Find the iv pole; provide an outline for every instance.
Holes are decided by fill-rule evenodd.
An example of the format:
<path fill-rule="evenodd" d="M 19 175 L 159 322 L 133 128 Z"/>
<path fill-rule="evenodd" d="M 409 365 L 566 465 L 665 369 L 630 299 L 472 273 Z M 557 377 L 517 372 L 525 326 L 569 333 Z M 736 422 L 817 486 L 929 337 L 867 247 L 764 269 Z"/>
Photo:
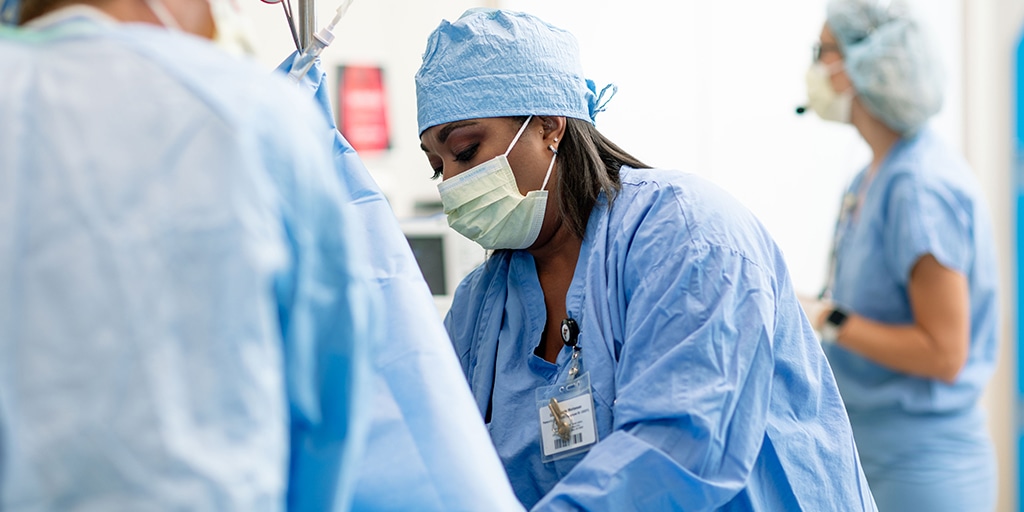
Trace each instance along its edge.
<path fill-rule="evenodd" d="M 316 31 L 316 23 L 315 0 L 298 0 L 298 18 L 299 40 L 302 49 L 308 48 L 312 43 L 313 37 Z"/>

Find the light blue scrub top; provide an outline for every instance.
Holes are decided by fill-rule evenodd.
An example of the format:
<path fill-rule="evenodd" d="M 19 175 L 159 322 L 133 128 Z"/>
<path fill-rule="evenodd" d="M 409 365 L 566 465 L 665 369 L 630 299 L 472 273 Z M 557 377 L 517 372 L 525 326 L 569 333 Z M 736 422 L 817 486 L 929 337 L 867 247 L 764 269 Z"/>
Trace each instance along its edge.
<path fill-rule="evenodd" d="M 997 348 L 997 264 L 990 217 L 977 181 L 964 159 L 948 147 L 928 128 L 916 136 L 898 142 L 870 182 L 858 215 L 846 215 L 837 227 L 839 239 L 833 297 L 835 302 L 873 321 L 897 325 L 914 323 L 908 295 L 909 273 L 923 255 L 932 254 L 940 264 L 967 277 L 969 283 L 971 340 L 967 362 L 954 383 L 912 376 L 880 366 L 835 344 L 828 344 L 825 349 L 850 413 L 897 411 L 910 414 L 957 413 L 973 408 L 994 370 Z M 866 176 L 862 170 L 851 185 L 848 194 L 856 194 Z"/>
<path fill-rule="evenodd" d="M 331 148 L 321 137 L 326 125 L 310 100 L 254 64 L 235 60 L 203 40 L 149 25 L 116 25 L 95 11 L 78 7 L 56 13 L 46 28 L 26 30 L 0 29 L 0 298 L 0 508 L 5 511 L 292 510 L 322 511 L 348 507 L 366 434 L 368 350 L 375 341 L 370 325 L 378 311 L 377 296 L 367 284 L 364 244 L 352 236 L 344 188 L 332 171 Z"/>
<path fill-rule="evenodd" d="M 567 299 L 568 315 L 578 321 L 584 366 L 591 376 L 600 442 L 583 454 L 549 463 L 542 463 L 535 389 L 566 380 L 570 349 L 564 348 L 554 365 L 535 355 L 545 321 L 544 299 L 531 255 L 524 251 L 502 251 L 493 256 L 460 284 L 446 323 L 482 415 L 494 399 L 489 431 L 520 500 L 536 510 L 716 510 L 745 511 L 816 510 L 876 510 L 861 468 L 846 412 L 828 364 L 796 298 L 780 250 L 753 215 L 717 187 L 696 176 L 671 171 L 622 169 L 622 189 L 610 207 L 603 196 L 592 212 Z"/>

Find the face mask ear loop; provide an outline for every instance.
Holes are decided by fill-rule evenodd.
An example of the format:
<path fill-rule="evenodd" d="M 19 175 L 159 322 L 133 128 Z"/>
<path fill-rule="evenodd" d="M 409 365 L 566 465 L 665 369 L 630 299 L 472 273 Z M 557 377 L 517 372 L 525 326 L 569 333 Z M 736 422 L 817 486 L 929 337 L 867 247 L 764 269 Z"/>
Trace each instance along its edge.
<path fill-rule="evenodd" d="M 554 164 L 557 157 L 558 151 L 553 145 L 549 145 L 549 149 L 554 153 L 551 160 L 544 180 L 542 186 L 540 190 L 542 191 L 546 189 L 547 184 L 551 175 Z"/>
<path fill-rule="evenodd" d="M 511 150 L 524 132 L 533 116 L 529 115 L 523 124 L 512 141 L 504 154 L 507 157 Z"/>

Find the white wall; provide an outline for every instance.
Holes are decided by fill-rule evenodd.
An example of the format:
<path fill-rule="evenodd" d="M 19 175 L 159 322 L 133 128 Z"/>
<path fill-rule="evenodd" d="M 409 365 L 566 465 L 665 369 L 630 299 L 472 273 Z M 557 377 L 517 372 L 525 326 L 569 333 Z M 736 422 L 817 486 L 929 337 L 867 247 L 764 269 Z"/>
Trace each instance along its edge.
<path fill-rule="evenodd" d="M 678 1 L 636 0 L 627 4 L 605 0 L 503 0 L 502 7 L 530 12 L 575 34 L 581 43 L 585 71 L 600 84 L 614 82 L 620 92 L 596 121 L 600 130 L 649 165 L 682 169 L 702 174 L 726 188 L 754 211 L 772 233 L 784 251 L 798 292 L 812 294 L 820 291 L 826 271 L 831 233 L 842 189 L 870 155 L 852 127 L 824 122 L 812 115 L 796 116 L 793 108 L 806 100 L 804 75 L 811 62 L 811 45 L 817 40 L 824 21 L 825 0 L 792 0 L 784 3 L 753 0 Z M 943 37 L 937 39 L 944 55 L 960 56 L 960 0 L 930 0 L 922 13 Z M 962 119 L 960 81 L 949 79 L 947 106 L 933 124 L 951 143 L 960 146 Z M 950 78 L 960 77 L 959 58 L 947 61 Z"/>
<path fill-rule="evenodd" d="M 439 200 L 435 182 L 429 180 L 432 171 L 419 147 L 416 118 L 414 76 L 419 67 L 428 36 L 443 18 L 453 20 L 470 7 L 493 6 L 492 0 L 355 0 L 346 15 L 335 29 L 336 40 L 323 52 L 322 59 L 332 87 L 336 86 L 336 67 L 342 64 L 369 64 L 383 66 L 387 94 L 392 146 L 390 150 L 375 154 L 362 154 L 363 160 L 391 201 L 392 206 L 400 217 L 411 216 L 413 202 L 419 200 Z M 245 14 L 253 22 L 257 38 L 257 58 L 271 70 L 295 49 L 280 5 L 268 5 L 256 0 L 241 0 L 241 5 Z M 330 21 L 341 0 L 316 0 L 317 29 Z M 298 14 L 298 0 L 292 0 L 293 13 Z"/>
<path fill-rule="evenodd" d="M 1017 368 L 1016 267 L 1014 203 L 1017 185 L 1012 179 L 1014 84 L 1012 65 L 1017 41 L 1024 26 L 1024 3 L 1017 0 L 964 0 L 965 47 L 965 145 L 966 155 L 981 179 L 992 207 L 995 224 L 1002 280 L 1005 285 L 1001 291 L 1003 325 L 999 364 L 986 396 L 986 404 L 990 414 L 990 425 L 999 459 L 1000 486 L 998 511 L 1020 510 L 1017 446 L 1018 425 Z"/>

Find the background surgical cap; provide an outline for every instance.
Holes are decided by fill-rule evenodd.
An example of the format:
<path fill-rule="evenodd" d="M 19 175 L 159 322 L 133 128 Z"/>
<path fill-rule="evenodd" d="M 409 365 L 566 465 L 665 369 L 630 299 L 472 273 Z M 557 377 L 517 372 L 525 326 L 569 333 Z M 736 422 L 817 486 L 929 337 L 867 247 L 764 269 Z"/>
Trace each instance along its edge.
<path fill-rule="evenodd" d="M 470 9 L 454 23 L 444 20 L 429 37 L 422 65 L 415 78 L 417 96 L 419 133 L 433 126 L 459 120 L 494 117 L 537 115 L 565 116 L 593 122 L 601 107 L 593 83 L 584 78 L 576 38 L 569 33 L 528 14 L 492 9 Z"/>
<path fill-rule="evenodd" d="M 932 116 L 940 110 L 943 100 L 943 75 L 939 59 L 924 29 L 912 15 L 908 5 L 898 0 L 832 0 L 828 5 L 826 23 L 843 50 L 845 69 L 865 107 L 875 116 L 892 129 L 902 134 L 913 134 Z"/>

